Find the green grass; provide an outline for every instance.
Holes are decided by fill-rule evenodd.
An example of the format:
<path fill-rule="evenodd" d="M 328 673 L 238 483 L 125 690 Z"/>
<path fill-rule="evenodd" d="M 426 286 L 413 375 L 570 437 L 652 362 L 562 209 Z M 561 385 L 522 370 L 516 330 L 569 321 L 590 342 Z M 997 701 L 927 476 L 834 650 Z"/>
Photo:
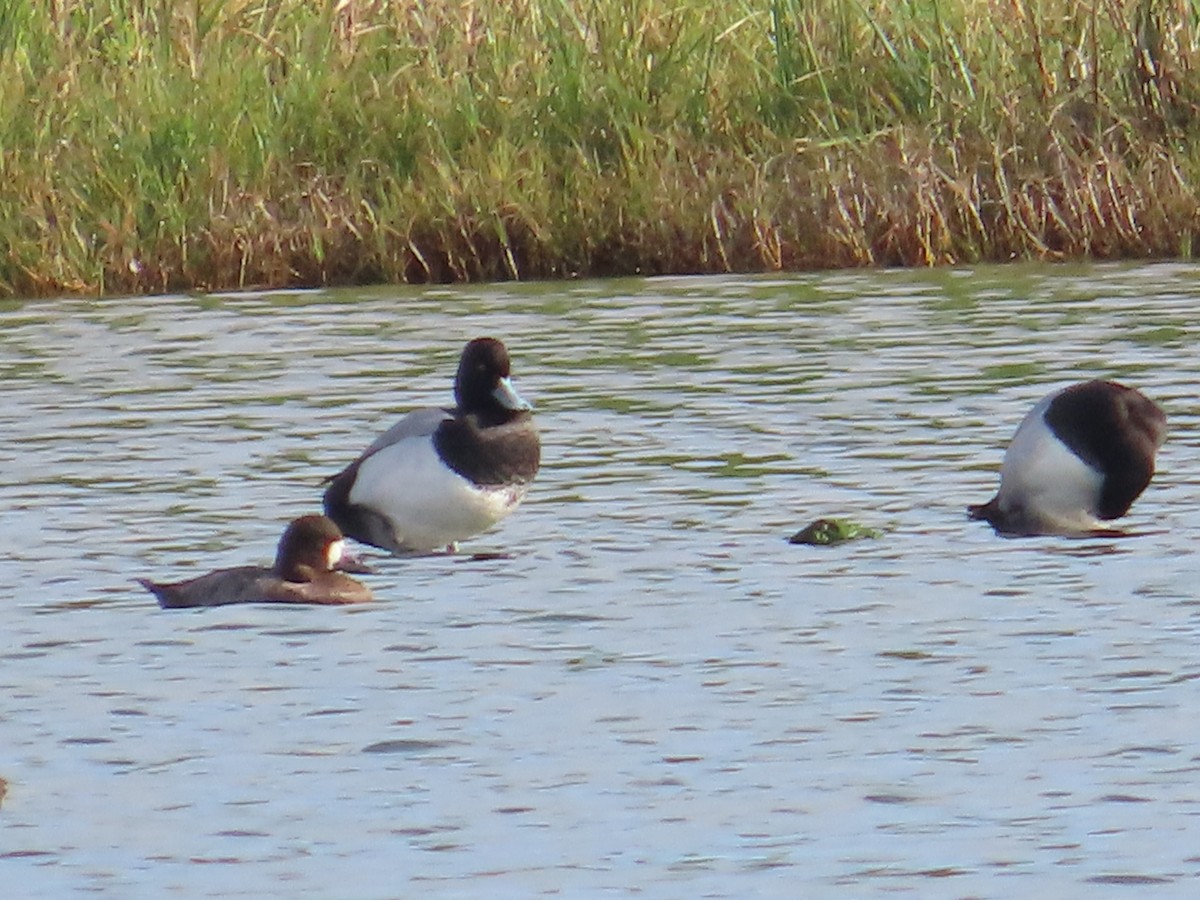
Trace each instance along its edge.
<path fill-rule="evenodd" d="M 1200 0 L 894 0 L 466 0 L 301 2 L 297 0 L 61 0 L 52 4 L 0 0 L 0 244 L 0 294 L 129 292 L 386 281 L 434 281 L 949 263 L 1020 258 L 1190 256 L 1200 208 L 1196 188 L 1200 78 Z"/>

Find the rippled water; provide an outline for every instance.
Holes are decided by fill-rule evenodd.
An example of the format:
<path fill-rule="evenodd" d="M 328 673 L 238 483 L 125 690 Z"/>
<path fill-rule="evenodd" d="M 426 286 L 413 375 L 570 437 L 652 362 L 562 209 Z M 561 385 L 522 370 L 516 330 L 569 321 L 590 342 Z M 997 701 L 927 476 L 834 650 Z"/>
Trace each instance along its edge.
<path fill-rule="evenodd" d="M 1196 722 L 1200 635 L 1194 528 L 1200 267 L 1159 265 L 838 274 L 789 278 L 708 278 L 4 304 L 0 309 L 0 518 L 3 655 L 0 661 L 0 877 L 29 897 L 98 896 L 707 896 L 1190 896 L 1200 871 L 1200 736 Z M 511 559 L 375 557 L 377 604 L 346 609 L 246 607 L 161 612 L 134 577 L 185 578 L 204 568 L 268 560 L 285 521 L 319 507 L 321 484 L 409 406 L 445 402 L 461 344 L 483 333 L 509 342 L 518 388 L 537 405 L 545 467 L 525 507 L 463 550 L 506 550 Z M 1136 383 L 1166 408 L 1172 427 L 1156 479 L 1127 522 L 1132 539 L 1000 539 L 963 512 L 993 492 L 1003 447 L 1029 405 L 1053 386 L 1094 375 Z M 819 515 L 843 515 L 886 531 L 884 538 L 829 548 L 789 546 L 785 537 Z"/>

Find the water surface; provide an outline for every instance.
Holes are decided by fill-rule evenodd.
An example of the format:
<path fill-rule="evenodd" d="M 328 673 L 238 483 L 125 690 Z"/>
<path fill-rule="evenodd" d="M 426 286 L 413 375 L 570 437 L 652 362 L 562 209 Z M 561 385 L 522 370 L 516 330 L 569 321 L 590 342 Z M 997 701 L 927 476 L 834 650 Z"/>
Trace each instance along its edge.
<path fill-rule="evenodd" d="M 99 896 L 709 896 L 1190 896 L 1200 869 L 1200 742 L 1195 719 L 1200 633 L 1195 528 L 1198 267 L 1158 266 L 859 273 L 768 278 L 704 278 L 20 303 L 0 307 L 0 518 L 3 651 L 0 700 L 0 874 L 30 897 Z M 134 577 L 184 578 L 211 567 L 269 560 L 285 522 L 319 507 L 321 484 L 411 406 L 447 402 L 459 349 L 481 333 L 507 340 L 519 389 L 534 402 L 543 436 L 544 468 L 524 508 L 456 556 L 397 561 L 374 553 L 376 604 L 356 608 L 160 611 Z M 1165 407 L 1172 427 L 1156 479 L 1124 524 L 1136 538 L 1002 540 L 963 511 L 994 492 L 1002 449 L 1029 405 L 1056 385 L 1097 375 L 1136 384 Z M 814 517 L 843 515 L 885 531 L 885 538 L 830 548 L 789 546 L 785 538 Z M 469 551 L 504 551 L 510 558 L 471 561 Z"/>

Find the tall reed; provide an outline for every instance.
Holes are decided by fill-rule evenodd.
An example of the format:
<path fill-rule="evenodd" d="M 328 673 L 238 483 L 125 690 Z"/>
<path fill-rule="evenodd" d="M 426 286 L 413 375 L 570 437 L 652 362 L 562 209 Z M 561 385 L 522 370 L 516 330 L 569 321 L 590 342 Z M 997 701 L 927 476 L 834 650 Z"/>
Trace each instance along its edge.
<path fill-rule="evenodd" d="M 378 281 L 427 281 L 960 262 L 996 259 L 1189 255 L 1197 223 L 1198 16 L 1196 0 L 891 0 L 423 0 L 96 0 L 0 1 L 0 293 L 119 292 Z"/>

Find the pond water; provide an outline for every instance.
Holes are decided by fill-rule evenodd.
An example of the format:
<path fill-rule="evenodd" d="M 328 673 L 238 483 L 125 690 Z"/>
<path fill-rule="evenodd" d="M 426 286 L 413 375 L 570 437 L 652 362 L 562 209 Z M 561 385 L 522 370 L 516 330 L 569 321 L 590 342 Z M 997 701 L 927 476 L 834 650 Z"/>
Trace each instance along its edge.
<path fill-rule="evenodd" d="M 1200 267 L 1166 264 L 1131 267 L 1025 268 L 642 280 L 20 303 L 1 305 L 0 658 L 0 877 L 24 897 L 99 896 L 581 897 L 1008 896 L 1190 896 L 1200 873 L 1200 565 L 1195 557 Z M 509 343 L 517 388 L 536 405 L 544 467 L 524 507 L 457 555 L 400 560 L 369 551 L 378 603 L 354 608 L 235 607 L 163 612 L 133 578 L 181 579 L 218 566 L 267 561 L 287 520 L 320 507 L 321 484 L 411 406 L 446 402 L 462 343 L 484 333 Z M 1029 405 L 1054 386 L 1096 375 L 1134 383 L 1166 408 L 1172 428 L 1154 481 L 1123 524 L 1137 537 L 1004 540 L 963 512 L 995 491 L 1003 448 Z M 791 546 L 785 538 L 815 518 L 835 514 L 884 531 L 884 537 L 831 547 Z M 471 551 L 503 551 L 508 558 L 472 560 Z"/>

